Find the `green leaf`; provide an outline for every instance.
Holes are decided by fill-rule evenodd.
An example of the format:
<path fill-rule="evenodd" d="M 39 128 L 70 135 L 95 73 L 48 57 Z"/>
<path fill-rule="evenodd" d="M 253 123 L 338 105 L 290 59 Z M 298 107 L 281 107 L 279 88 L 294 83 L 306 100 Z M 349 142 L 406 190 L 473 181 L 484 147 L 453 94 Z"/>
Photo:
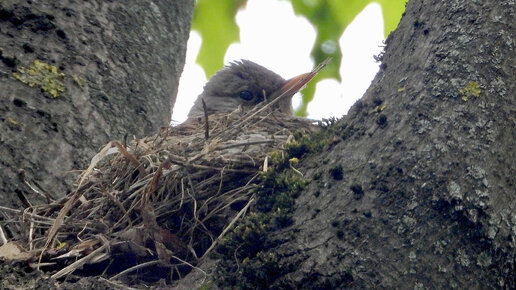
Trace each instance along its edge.
<path fill-rule="evenodd" d="M 312 100 L 315 93 L 315 88 L 318 81 L 328 78 L 332 78 L 340 81 L 341 77 L 339 72 L 342 55 L 339 43 L 340 38 L 347 27 L 364 8 L 371 3 L 376 2 L 381 6 L 384 20 L 384 32 L 385 38 L 397 26 L 404 10 L 406 0 L 350 0 L 346 1 L 338 0 L 291 0 L 295 13 L 306 17 L 309 21 L 316 29 L 317 35 L 311 54 L 316 64 L 321 62 L 329 56 L 333 58 L 332 62 L 311 81 L 303 91 L 303 103 L 296 113 L 299 116 L 305 116 L 308 103 Z M 344 45 L 354 45 L 352 43 Z"/>
<path fill-rule="evenodd" d="M 245 0 L 198 0 L 194 12 L 192 28 L 200 33 L 202 38 L 202 44 L 196 62 L 202 66 L 207 77 L 208 77 L 224 66 L 224 56 L 230 44 L 239 40 L 239 29 L 235 21 L 235 17 L 238 10 L 245 2 Z"/>
<path fill-rule="evenodd" d="M 377 0 L 376 2 L 381 6 L 384 23 L 384 35 L 385 39 L 393 30 L 395 30 L 398 25 L 402 15 L 404 13 L 407 0 Z"/>
<path fill-rule="evenodd" d="M 339 40 L 346 28 L 370 1 L 358 0 L 345 1 L 337 0 L 324 1 L 314 0 L 291 0 L 294 10 L 297 15 L 301 15 L 307 18 L 311 24 L 315 27 L 317 35 L 311 55 L 317 65 L 328 57 L 332 57 L 332 62 L 311 81 L 303 91 L 303 103 L 296 113 L 299 116 L 306 116 L 306 111 L 308 103 L 313 99 L 317 82 L 323 79 L 330 78 L 341 80 L 339 69 L 342 57 Z"/>

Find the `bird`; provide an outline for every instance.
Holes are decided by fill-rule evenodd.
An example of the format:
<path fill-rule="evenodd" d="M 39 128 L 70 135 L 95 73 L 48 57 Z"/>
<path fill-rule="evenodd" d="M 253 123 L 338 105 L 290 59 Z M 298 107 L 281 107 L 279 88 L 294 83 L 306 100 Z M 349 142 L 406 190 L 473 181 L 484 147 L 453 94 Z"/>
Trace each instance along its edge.
<path fill-rule="evenodd" d="M 202 92 L 195 101 L 188 115 L 188 119 L 207 115 L 232 112 L 238 109 L 246 110 L 260 104 L 272 102 L 272 108 L 282 114 L 293 116 L 293 109 L 291 103 L 293 95 L 305 86 L 317 73 L 321 69 L 329 62 L 329 58 L 311 72 L 301 74 L 290 79 L 286 80 L 278 74 L 256 63 L 249 60 L 234 61 L 214 74 L 205 85 Z"/>

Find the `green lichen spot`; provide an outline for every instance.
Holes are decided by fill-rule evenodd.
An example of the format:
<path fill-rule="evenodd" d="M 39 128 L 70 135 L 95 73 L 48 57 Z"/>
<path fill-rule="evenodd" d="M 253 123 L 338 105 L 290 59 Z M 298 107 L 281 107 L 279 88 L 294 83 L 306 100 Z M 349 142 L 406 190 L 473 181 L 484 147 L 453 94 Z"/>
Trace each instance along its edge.
<path fill-rule="evenodd" d="M 72 79 L 73 79 L 76 85 L 82 89 L 85 87 L 86 81 L 84 78 L 78 76 L 72 75 Z"/>
<path fill-rule="evenodd" d="M 386 106 L 387 105 L 384 104 L 376 106 L 373 110 L 373 112 L 378 113 L 383 112 L 381 111 L 385 110 Z"/>
<path fill-rule="evenodd" d="M 15 120 L 9 117 L 8 116 L 7 121 L 12 125 L 18 125 L 18 122 Z"/>
<path fill-rule="evenodd" d="M 481 90 L 478 83 L 476 82 L 470 81 L 464 88 L 459 90 L 459 91 L 462 95 L 462 99 L 463 101 L 467 101 L 469 97 L 479 97 L 481 92 Z"/>
<path fill-rule="evenodd" d="M 18 68 L 18 73 L 13 73 L 13 77 L 18 80 L 26 84 L 31 87 L 38 86 L 44 91 L 51 95 L 52 97 L 57 98 L 59 94 L 64 92 L 65 88 L 63 83 L 65 76 L 65 74 L 59 71 L 57 67 L 51 65 L 38 60 L 34 60 L 33 65 L 27 68 L 23 67 Z"/>

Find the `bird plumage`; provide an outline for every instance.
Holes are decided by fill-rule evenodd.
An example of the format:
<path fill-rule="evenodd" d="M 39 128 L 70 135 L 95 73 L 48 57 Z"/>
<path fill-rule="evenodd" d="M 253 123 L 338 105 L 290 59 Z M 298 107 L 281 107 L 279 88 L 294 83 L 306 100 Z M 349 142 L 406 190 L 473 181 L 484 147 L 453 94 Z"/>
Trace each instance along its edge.
<path fill-rule="evenodd" d="M 199 95 L 188 115 L 189 117 L 202 116 L 204 112 L 202 100 L 204 100 L 208 114 L 228 112 L 232 112 L 240 107 L 245 108 L 253 107 L 257 104 L 265 100 L 269 101 L 273 98 L 278 96 L 277 93 L 287 81 L 282 77 L 268 69 L 249 60 L 242 60 L 234 62 L 215 73 L 205 85 L 203 93 Z M 282 113 L 293 115 L 292 114 L 291 100 L 292 96 L 286 96 L 274 106 Z"/>

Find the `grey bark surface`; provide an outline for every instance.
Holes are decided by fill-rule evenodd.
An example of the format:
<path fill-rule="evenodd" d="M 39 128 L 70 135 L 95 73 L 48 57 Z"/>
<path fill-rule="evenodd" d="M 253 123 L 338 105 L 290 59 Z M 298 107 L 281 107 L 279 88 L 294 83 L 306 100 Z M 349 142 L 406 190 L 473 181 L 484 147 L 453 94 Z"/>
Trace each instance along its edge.
<path fill-rule="evenodd" d="M 410 0 L 398 28 L 388 38 L 381 68 L 364 97 L 332 128 L 337 138 L 324 151 L 305 158 L 297 168 L 313 181 L 296 201 L 293 225 L 269 234 L 264 244 L 271 245 L 268 249 L 243 261 L 227 258 L 237 278 L 229 282 L 249 286 L 314 289 L 385 289 L 514 289 L 516 285 L 515 253 L 516 241 L 516 121 L 515 4 L 513 0 L 495 1 L 457 1 Z M 189 277 L 178 288 L 189 288 L 205 278 L 195 270 L 196 280 Z M 213 268 L 200 266 L 207 271 Z M 221 279 L 214 274 L 211 279 Z M 268 273 L 266 278 L 259 273 Z"/>
<path fill-rule="evenodd" d="M 303 158 L 296 168 L 313 181 L 297 199 L 292 226 L 268 234 L 266 244 L 272 246 L 259 257 L 272 257 L 274 274 L 259 281 L 268 287 L 316 289 L 348 288 L 441 289 L 516 288 L 515 261 L 516 232 L 515 193 L 516 94 L 515 31 L 516 19 L 513 0 L 489 1 L 457 0 L 453 1 L 411 0 L 397 30 L 389 36 L 380 71 L 365 95 L 331 130 L 335 135 L 335 141 L 322 152 Z M 2 99 L 9 110 L 2 111 L 2 127 L 11 130 L 11 135 L 2 136 L 2 142 L 16 134 L 17 127 L 6 118 L 18 110 L 34 110 L 51 107 L 56 100 L 44 96 L 35 89 L 16 82 L 16 95 L 27 96 L 26 105 L 12 98 Z M 263 264 L 257 255 L 241 262 L 238 267 L 257 272 Z M 195 270 L 179 288 L 191 289 L 205 276 Z M 102 73 L 112 77 L 111 86 L 116 85 L 117 77 L 97 68 L 98 62 L 94 62 L 94 74 L 89 78 L 102 78 Z M 59 127 L 69 110 L 49 116 Z M 50 121 L 41 117 L 34 130 L 48 130 Z M 91 148 L 73 152 L 86 155 L 94 153 L 103 140 Z M 214 279 L 214 260 L 204 267 Z M 133 115 L 135 126 L 143 126 L 142 119 Z M 98 79 L 95 93 L 106 90 Z M 102 106 L 113 106 L 108 99 L 100 97 Z M 14 151 L 21 142 L 0 149 Z M 26 118 L 17 124 L 30 124 L 29 113 Z M 118 135 L 104 132 L 106 140 Z M 127 46 L 106 48 L 123 51 Z M 65 94 L 56 101 L 66 102 Z M 16 58 L 28 65 L 21 55 Z M 5 80 L 9 79 L 8 73 L 1 76 Z M 101 121 L 92 119 L 93 126 Z M 71 109 L 76 104 L 69 99 Z M 4 48 L 3 56 L 10 57 Z M 84 48 L 95 49 L 95 44 Z M 42 49 L 42 55 L 51 53 Z M 11 64 L 9 57 L 3 63 Z M 87 129 L 80 127 L 78 134 Z"/>
<path fill-rule="evenodd" d="M 337 131 L 342 139 L 338 144 L 306 161 L 300 170 L 312 178 L 318 171 L 322 177 L 311 185 L 297 200 L 294 225 L 270 238 L 283 244 L 269 251 L 279 259 L 279 269 L 288 269 L 279 275 L 276 284 L 286 283 L 300 287 L 427 289 L 451 288 L 468 289 L 515 287 L 516 205 L 516 95 L 515 44 L 516 22 L 514 1 L 445 1 L 411 0 L 397 30 L 389 36 L 381 68 L 366 94 L 337 125 Z M 335 180 L 328 172 L 337 166 L 342 166 L 342 180 Z M 470 89 L 479 85 L 480 93 L 476 98 Z"/>
<path fill-rule="evenodd" d="M 168 1 L 6 1 L 0 2 L 0 85 L 1 89 L 0 108 L 0 199 L 3 205 L 18 201 L 17 194 L 22 194 L 32 199 L 38 196 L 28 184 L 39 191 L 56 197 L 66 193 L 67 186 L 74 180 L 72 170 L 84 169 L 101 146 L 110 140 L 123 140 L 125 135 L 130 139 L 151 134 L 161 127 L 168 126 L 177 90 L 178 81 L 184 65 L 186 47 L 194 4 L 192 0 Z M 64 80 L 65 92 L 54 98 L 36 86 L 31 87 L 14 78 L 13 73 L 24 67 L 29 68 L 35 60 L 52 65 L 65 75 Z M 20 179 L 20 170 L 24 170 L 24 179 Z"/>

